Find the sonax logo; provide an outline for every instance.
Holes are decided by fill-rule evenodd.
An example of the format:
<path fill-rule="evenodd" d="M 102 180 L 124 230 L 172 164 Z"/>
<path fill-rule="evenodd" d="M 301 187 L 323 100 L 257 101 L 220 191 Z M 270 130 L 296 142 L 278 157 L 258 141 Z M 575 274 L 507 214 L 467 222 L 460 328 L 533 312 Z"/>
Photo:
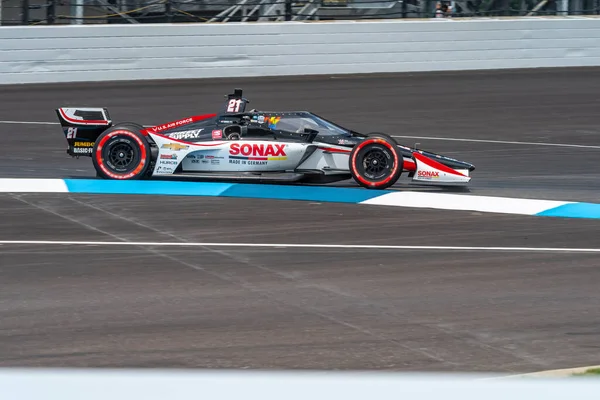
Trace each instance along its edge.
<path fill-rule="evenodd" d="M 439 172 L 435 171 L 418 171 L 418 177 L 427 178 L 439 178 Z"/>
<path fill-rule="evenodd" d="M 231 158 L 235 159 L 239 159 L 263 161 L 280 161 L 288 159 L 285 150 L 285 144 L 249 144 L 247 143 L 243 144 L 235 142 L 231 144 L 229 153 Z"/>

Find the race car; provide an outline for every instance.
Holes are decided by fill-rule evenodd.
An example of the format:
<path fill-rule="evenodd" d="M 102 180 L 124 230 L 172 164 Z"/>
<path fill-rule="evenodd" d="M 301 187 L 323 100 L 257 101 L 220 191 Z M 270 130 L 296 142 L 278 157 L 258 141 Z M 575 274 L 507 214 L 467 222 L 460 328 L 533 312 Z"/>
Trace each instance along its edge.
<path fill-rule="evenodd" d="M 234 93 L 225 96 L 226 101 L 217 113 L 194 116 L 154 126 L 145 126 L 130 122 L 113 124 L 107 108 L 63 107 L 56 110 L 68 144 L 67 154 L 74 157 L 90 156 L 99 178 L 119 180 L 170 178 L 193 178 L 201 180 L 251 180 L 322 184 L 354 179 L 360 186 L 371 189 L 385 189 L 395 184 L 404 172 L 414 183 L 440 186 L 465 185 L 471 180 L 472 164 L 415 148 L 399 145 L 391 135 L 376 132 L 363 134 L 343 127 L 308 111 L 246 111 L 248 102 L 241 89 L 234 89 Z"/>

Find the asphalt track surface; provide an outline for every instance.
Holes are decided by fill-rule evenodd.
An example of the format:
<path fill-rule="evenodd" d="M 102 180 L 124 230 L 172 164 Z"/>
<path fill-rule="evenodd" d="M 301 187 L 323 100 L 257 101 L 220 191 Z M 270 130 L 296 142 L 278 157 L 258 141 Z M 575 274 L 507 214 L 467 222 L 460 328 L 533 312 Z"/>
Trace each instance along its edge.
<path fill-rule="evenodd" d="M 488 251 L 326 249 L 108 246 L 0 245 L 0 366 L 171 367 L 357 369 L 525 372 L 598 363 L 600 257 L 596 254 Z M 15 86 L 0 88 L 0 121 L 55 121 L 54 108 L 61 106 L 107 106 L 116 121 L 131 120 L 149 125 L 213 111 L 234 87 L 241 87 L 257 109 L 309 109 L 362 132 L 375 130 L 400 135 L 600 146 L 599 108 L 600 69 L 553 70 L 222 80 L 174 82 Z M 67 240 L 157 242 L 298 243 L 561 247 L 599 247 L 597 221 L 303 202 L 209 198 L 43 194 L 0 194 L 0 240 Z M 421 147 L 475 163 L 472 194 L 599 202 L 598 148 L 406 139 L 405 144 L 421 143 Z M 64 139 L 58 125 L 0 124 L 0 177 L 89 177 L 94 175 L 90 160 L 66 157 Z"/>

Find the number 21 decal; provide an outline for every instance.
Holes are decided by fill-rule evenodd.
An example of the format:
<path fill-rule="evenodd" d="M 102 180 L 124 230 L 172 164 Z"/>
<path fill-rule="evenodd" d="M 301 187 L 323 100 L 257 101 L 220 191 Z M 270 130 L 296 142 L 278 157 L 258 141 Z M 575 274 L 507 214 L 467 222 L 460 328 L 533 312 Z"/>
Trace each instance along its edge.
<path fill-rule="evenodd" d="M 67 139 L 72 139 L 76 138 L 77 130 L 78 128 L 69 127 L 67 131 Z"/>
<path fill-rule="evenodd" d="M 227 112 L 239 112 L 242 100 L 240 99 L 231 99 L 228 103 Z"/>

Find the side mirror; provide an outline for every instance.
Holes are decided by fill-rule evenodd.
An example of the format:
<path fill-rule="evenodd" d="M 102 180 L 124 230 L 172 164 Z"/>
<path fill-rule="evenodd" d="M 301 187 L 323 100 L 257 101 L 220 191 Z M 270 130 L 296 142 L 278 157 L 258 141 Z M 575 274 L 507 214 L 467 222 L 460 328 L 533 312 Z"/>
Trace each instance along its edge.
<path fill-rule="evenodd" d="M 310 143 L 312 143 L 316 137 L 318 135 L 319 131 L 308 128 L 305 128 L 304 131 L 305 134 L 308 134 L 307 142 Z"/>

